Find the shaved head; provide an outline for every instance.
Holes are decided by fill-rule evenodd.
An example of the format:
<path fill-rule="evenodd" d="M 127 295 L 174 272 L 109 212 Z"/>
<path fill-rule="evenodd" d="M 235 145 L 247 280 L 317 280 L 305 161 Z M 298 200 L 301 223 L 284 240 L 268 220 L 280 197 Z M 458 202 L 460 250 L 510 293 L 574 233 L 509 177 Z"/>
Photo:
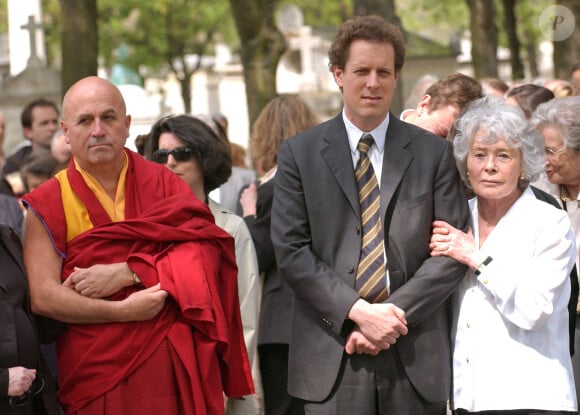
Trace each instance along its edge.
<path fill-rule="evenodd" d="M 117 107 L 117 110 L 124 115 L 126 114 L 126 107 L 124 99 L 117 87 L 105 79 L 95 76 L 89 76 L 78 81 L 70 87 L 64 97 L 62 110 L 63 112 L 63 118 L 65 121 L 70 118 L 72 108 L 78 109 L 77 105 L 81 102 L 86 102 L 87 100 L 98 98 L 96 99 L 108 98 L 109 102 Z"/>
<path fill-rule="evenodd" d="M 131 118 L 126 112 L 126 106 L 123 98 L 118 88 L 105 79 L 94 76 L 90 76 L 80 80 L 70 87 L 64 97 L 63 102 L 61 126 L 74 156 L 76 161 L 86 170 L 94 175 L 104 172 L 110 172 L 119 173 L 125 161 L 124 147 L 129 134 Z"/>

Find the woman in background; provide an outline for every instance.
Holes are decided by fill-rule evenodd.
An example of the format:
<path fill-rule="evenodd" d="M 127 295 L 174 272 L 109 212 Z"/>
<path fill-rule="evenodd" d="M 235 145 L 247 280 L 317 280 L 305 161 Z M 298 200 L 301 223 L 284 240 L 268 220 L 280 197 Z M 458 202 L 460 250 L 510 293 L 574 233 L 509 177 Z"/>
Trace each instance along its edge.
<path fill-rule="evenodd" d="M 254 123 L 250 140 L 250 153 L 256 170 L 260 178 L 257 186 L 254 182 L 242 192 L 240 199 L 244 218 L 252 236 L 258 257 L 259 271 L 264 277 L 258 339 L 258 348 L 264 392 L 265 411 L 266 415 L 303 414 L 302 404 L 287 393 L 288 353 L 292 303 L 292 290 L 279 276 L 270 235 L 270 215 L 273 201 L 274 179 L 276 172 L 276 153 L 282 141 L 319 123 L 316 116 L 304 101 L 296 95 L 285 94 L 272 99 L 264 108 Z"/>
<path fill-rule="evenodd" d="M 231 173 L 232 164 L 228 142 L 215 134 L 213 130 L 202 120 L 188 115 L 176 115 L 163 118 L 154 124 L 148 138 L 145 151 L 147 158 L 164 165 L 183 179 L 199 199 L 207 204 L 215 218 L 216 224 L 230 234 L 235 239 L 235 251 L 238 270 L 238 286 L 243 332 L 257 395 L 246 397 L 242 400 L 227 400 L 226 415 L 258 415 L 260 403 L 258 399 L 260 385 L 257 352 L 257 331 L 259 307 L 259 280 L 257 259 L 251 236 L 243 220 L 226 208 L 215 202 L 208 196 L 210 192 L 226 182 Z"/>
<path fill-rule="evenodd" d="M 577 248 L 580 248 L 580 96 L 553 99 L 537 107 L 531 121 L 543 137 L 546 156 L 545 172 L 534 184 L 554 197 L 567 213 L 570 219 L 575 236 Z M 580 305 L 575 304 L 576 325 L 575 346 L 576 353 L 573 358 L 574 375 L 576 383 L 576 394 L 580 395 Z M 580 253 L 576 251 L 576 270 L 580 269 Z"/>

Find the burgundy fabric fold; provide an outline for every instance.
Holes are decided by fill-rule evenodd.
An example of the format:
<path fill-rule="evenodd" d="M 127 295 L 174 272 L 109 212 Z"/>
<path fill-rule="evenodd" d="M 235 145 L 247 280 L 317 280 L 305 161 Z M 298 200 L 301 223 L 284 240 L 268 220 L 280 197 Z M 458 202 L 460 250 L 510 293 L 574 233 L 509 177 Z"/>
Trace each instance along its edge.
<path fill-rule="evenodd" d="M 78 267 L 127 261 L 146 287 L 159 283 L 171 295 L 162 311 L 155 319 L 142 322 L 96 324 L 68 324 L 68 331 L 57 339 L 60 397 L 68 412 L 73 413 L 114 388 L 142 365 L 166 339 L 173 349 L 174 364 L 186 369 L 176 374 L 180 393 L 192 394 L 183 407 L 184 414 L 223 414 L 223 390 L 230 398 L 253 394 L 251 374 L 242 334 L 233 239 L 215 224 L 207 206 L 195 198 L 183 181 L 165 168 L 145 161 L 136 153 L 128 152 L 129 168 L 127 173 L 125 221 L 111 222 L 106 213 L 74 167 L 68 169 L 68 179 L 74 191 L 87 207 L 94 227 L 66 243 L 60 238 L 67 233 L 62 228 L 62 206 L 47 206 L 48 192 L 54 191 L 55 183 L 42 186 L 26 197 L 26 201 L 42 219 L 54 239 L 55 247 L 62 249 L 66 255 L 63 266 L 62 280 Z M 139 287 L 132 286 L 117 293 L 108 300 L 115 301 L 124 299 Z"/>

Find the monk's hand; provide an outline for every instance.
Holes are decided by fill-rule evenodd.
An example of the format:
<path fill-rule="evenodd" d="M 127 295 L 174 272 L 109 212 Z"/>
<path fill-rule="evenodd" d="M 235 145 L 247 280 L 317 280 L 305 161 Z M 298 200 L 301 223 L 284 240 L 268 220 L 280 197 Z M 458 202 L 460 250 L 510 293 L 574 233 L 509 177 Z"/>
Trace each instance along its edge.
<path fill-rule="evenodd" d="M 116 263 L 114 264 L 97 264 L 87 268 L 74 267 L 74 271 L 69 276 L 63 283 L 63 285 L 71 287 L 84 296 L 92 298 L 106 298 L 118 292 L 123 288 L 134 284 L 133 274 L 126 263 Z"/>
<path fill-rule="evenodd" d="M 383 349 L 369 341 L 362 333 L 359 327 L 355 325 L 355 328 L 348 334 L 345 346 L 345 350 L 347 354 L 367 354 L 375 356 Z"/>
<path fill-rule="evenodd" d="M 18 367 L 13 367 L 8 369 L 8 396 L 20 396 L 30 389 L 32 383 L 36 377 L 36 369 L 28 369 L 20 366 Z"/>
<path fill-rule="evenodd" d="M 113 303 L 118 303 L 118 305 L 121 309 L 122 321 L 140 321 L 149 320 L 158 315 L 163 308 L 168 295 L 167 291 L 161 289 L 159 283 L 151 287 L 134 292 L 125 299 L 118 302 L 110 302 Z"/>
<path fill-rule="evenodd" d="M 349 319 L 356 323 L 360 329 L 361 333 L 372 343 L 383 349 L 387 349 L 396 342 L 399 337 L 408 333 L 404 311 L 392 303 L 379 303 L 371 304 L 363 299 L 360 299 L 355 302 L 348 315 Z"/>

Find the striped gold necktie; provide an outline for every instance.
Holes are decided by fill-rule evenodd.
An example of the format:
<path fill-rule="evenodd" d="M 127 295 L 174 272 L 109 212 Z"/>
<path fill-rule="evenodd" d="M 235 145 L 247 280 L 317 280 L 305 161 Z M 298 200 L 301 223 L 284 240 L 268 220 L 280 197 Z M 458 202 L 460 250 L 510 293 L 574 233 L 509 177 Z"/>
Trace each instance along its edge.
<path fill-rule="evenodd" d="M 366 133 L 358 143 L 359 158 L 355 170 L 355 175 L 359 192 L 359 197 L 361 210 L 362 234 L 363 238 L 360 258 L 356 276 L 355 287 L 362 297 L 372 303 L 382 301 L 387 298 L 386 278 L 382 229 L 380 215 L 380 194 L 376 176 L 368 155 L 368 151 L 374 142 L 372 135 Z"/>

